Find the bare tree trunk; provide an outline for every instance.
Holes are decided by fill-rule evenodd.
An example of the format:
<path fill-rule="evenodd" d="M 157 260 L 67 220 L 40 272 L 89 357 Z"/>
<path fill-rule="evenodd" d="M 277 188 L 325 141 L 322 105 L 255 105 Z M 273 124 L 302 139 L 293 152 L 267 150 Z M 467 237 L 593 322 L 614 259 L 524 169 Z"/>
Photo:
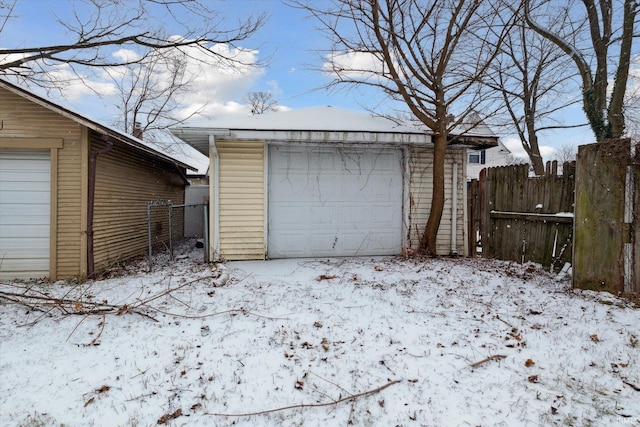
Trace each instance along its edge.
<path fill-rule="evenodd" d="M 533 118 L 529 119 L 531 120 L 527 120 L 528 134 L 529 138 L 529 142 L 528 147 L 526 144 L 522 144 L 532 163 L 533 168 L 536 175 L 539 176 L 544 175 L 544 164 L 543 159 L 540 153 L 538 139 Z"/>
<path fill-rule="evenodd" d="M 436 255 L 437 243 L 437 236 L 444 208 L 445 194 L 445 157 L 447 145 L 447 137 L 445 133 L 441 133 L 434 136 L 433 190 L 429 217 L 423 234 L 420 240 L 419 252 L 432 256 Z"/>

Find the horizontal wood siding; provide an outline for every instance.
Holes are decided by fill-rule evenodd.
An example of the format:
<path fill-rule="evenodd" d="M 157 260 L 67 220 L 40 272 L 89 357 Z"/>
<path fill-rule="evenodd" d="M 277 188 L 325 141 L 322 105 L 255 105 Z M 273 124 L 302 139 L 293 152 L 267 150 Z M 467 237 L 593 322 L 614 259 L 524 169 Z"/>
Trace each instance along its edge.
<path fill-rule="evenodd" d="M 220 160 L 220 248 L 221 258 L 229 260 L 256 259 L 265 259 L 265 233 L 264 226 L 265 222 L 264 143 L 260 141 L 222 141 L 216 143 Z"/>
<path fill-rule="evenodd" d="M 170 199 L 173 205 L 184 204 L 184 183 L 175 170 L 167 164 L 155 161 L 141 154 L 133 152 L 116 143 L 110 151 L 97 157 L 96 181 L 94 211 L 94 263 L 96 272 L 104 271 L 115 263 L 148 252 L 148 239 L 147 202 Z M 163 248 L 168 240 L 168 216 L 166 207 L 152 208 L 152 243 Z M 172 220 L 174 228 L 173 238 L 182 237 L 184 220 L 182 208 L 173 210 Z M 91 150 L 103 149 L 106 145 L 92 131 L 91 136 Z"/>
<path fill-rule="evenodd" d="M 88 148 L 82 140 L 82 126 L 75 122 L 0 87 L 0 119 L 2 123 L 1 137 L 32 138 L 59 138 L 63 140 L 63 148 L 58 150 L 57 165 L 52 164 L 51 172 L 58 175 L 51 178 L 53 183 L 57 180 L 57 203 L 52 199 L 53 218 L 57 218 L 57 231 L 54 240 L 55 254 L 50 258 L 56 261 L 55 270 L 57 274 L 51 279 L 63 279 L 81 276 L 82 246 L 85 230 L 81 213 L 82 189 L 82 151 Z"/>
<path fill-rule="evenodd" d="M 410 175 L 409 191 L 410 195 L 410 223 L 408 241 L 408 246 L 414 249 L 418 247 L 420 238 L 424 230 L 430 211 L 433 186 L 433 149 L 429 147 L 412 147 L 409 161 Z M 447 255 L 451 253 L 452 207 L 452 170 L 454 162 L 458 164 L 456 248 L 459 255 L 465 254 L 465 241 L 464 188 L 466 184 L 464 163 L 465 149 L 448 149 L 445 159 L 445 202 L 443 214 L 437 237 L 437 245 L 436 250 L 438 255 Z"/>

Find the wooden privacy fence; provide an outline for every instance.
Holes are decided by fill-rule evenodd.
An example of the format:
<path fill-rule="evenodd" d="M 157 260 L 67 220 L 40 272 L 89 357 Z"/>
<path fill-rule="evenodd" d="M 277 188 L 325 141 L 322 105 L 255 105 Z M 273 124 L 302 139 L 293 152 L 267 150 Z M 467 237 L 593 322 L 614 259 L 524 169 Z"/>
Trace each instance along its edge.
<path fill-rule="evenodd" d="M 536 262 L 556 270 L 562 268 L 565 262 L 572 263 L 574 189 L 575 183 L 575 162 L 562 164 L 562 175 L 558 175 L 558 162 L 548 162 L 544 176 L 529 177 L 529 165 L 517 165 L 485 169 L 481 172 L 479 180 L 473 180 L 469 185 L 468 192 L 470 252 L 474 255 L 481 251 L 481 256 L 521 262 Z"/>
<path fill-rule="evenodd" d="M 579 147 L 577 163 L 576 181 L 575 236 L 573 271 L 573 286 L 585 289 L 604 290 L 617 294 L 640 295 L 640 154 L 639 145 L 634 148 L 629 139 L 611 140 Z"/>

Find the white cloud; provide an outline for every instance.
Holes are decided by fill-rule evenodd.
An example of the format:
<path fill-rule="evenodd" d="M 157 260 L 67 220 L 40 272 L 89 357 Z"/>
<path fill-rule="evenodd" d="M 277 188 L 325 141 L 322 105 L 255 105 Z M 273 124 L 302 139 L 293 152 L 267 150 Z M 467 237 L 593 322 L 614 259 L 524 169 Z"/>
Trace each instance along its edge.
<path fill-rule="evenodd" d="M 141 57 L 138 53 L 132 50 L 122 48 L 113 53 L 112 56 L 113 56 L 119 60 L 125 62 L 131 62 L 139 60 Z"/>
<path fill-rule="evenodd" d="M 210 54 L 197 47 L 190 47 L 183 50 L 187 64 L 186 76 L 191 79 L 190 90 L 183 103 L 186 111 L 201 108 L 206 115 L 230 114 L 240 112 L 242 105 L 232 100 L 241 100 L 263 74 L 264 70 L 258 66 L 259 51 L 232 47 L 224 44 L 217 44 L 210 50 L 232 60 L 211 58 Z"/>
<path fill-rule="evenodd" d="M 326 74 L 343 76 L 355 79 L 377 79 L 384 69 L 384 65 L 382 61 L 372 53 L 364 52 L 344 51 L 346 52 L 335 52 L 326 56 L 326 61 L 322 67 Z"/>
<path fill-rule="evenodd" d="M 282 94 L 282 91 L 277 81 L 275 80 L 270 80 L 265 83 L 270 87 L 270 92 L 276 97 L 281 94 Z"/>
<path fill-rule="evenodd" d="M 519 139 L 511 137 L 508 137 L 501 140 L 502 143 L 510 150 L 512 155 L 515 157 L 527 160 L 528 162 L 529 158 L 521 143 Z M 545 145 L 540 145 L 540 153 L 545 161 L 551 159 L 555 153 L 556 153 L 557 149 L 551 146 Z"/>
<path fill-rule="evenodd" d="M 68 64 L 60 64 L 52 67 L 48 73 L 48 78 L 57 83 L 58 88 L 65 99 L 73 102 L 78 101 L 87 96 L 111 96 L 116 94 L 116 86 L 110 82 L 101 81 L 89 75 L 76 74 Z"/>
<path fill-rule="evenodd" d="M 189 122 L 209 120 L 220 115 L 251 113 L 249 107 L 239 102 L 252 88 L 265 71 L 258 64 L 259 51 L 241 48 L 236 48 L 226 44 L 217 44 L 210 47 L 208 52 L 204 47 L 186 46 L 177 51 L 163 52 L 162 60 L 157 61 L 154 66 L 154 78 L 159 88 L 168 85 L 172 77 L 169 67 L 171 60 L 178 60 L 185 63 L 185 79 L 189 81 L 188 91 L 179 99 L 180 107 L 173 114 L 178 118 L 184 119 L 197 112 L 200 120 L 194 116 Z M 115 67 L 103 71 L 103 78 L 107 81 L 114 79 L 121 82 L 127 74 L 126 67 Z M 131 50 L 121 49 L 112 54 L 120 60 L 137 60 L 141 57 Z M 273 88 L 279 90 L 277 82 L 273 81 L 268 84 Z M 211 52 L 219 55 L 219 57 L 212 56 Z"/>
<path fill-rule="evenodd" d="M 243 101 L 244 96 L 254 88 L 258 80 L 264 75 L 265 71 L 259 64 L 259 51 L 223 44 L 216 44 L 209 47 L 209 52 L 201 46 L 187 46 L 171 53 L 164 52 L 167 58 L 174 58 L 186 62 L 185 77 L 190 80 L 189 90 L 182 98 L 176 116 L 182 119 L 199 110 L 202 118 L 210 119 L 220 115 L 237 114 L 250 114 L 250 109 Z M 44 67 L 50 80 L 55 81 L 61 95 L 67 101 L 77 110 L 89 112 L 96 117 L 111 121 L 120 116 L 116 109 L 118 101 L 118 89 L 116 84 L 126 84 L 127 75 L 126 66 L 87 70 L 85 74 L 78 75 L 67 63 L 58 65 Z M 136 52 L 129 49 L 119 49 L 111 54 L 114 59 L 120 61 L 135 61 L 142 57 Z M 167 66 L 159 65 L 153 72 L 160 86 L 172 77 Z M 273 93 L 278 94 L 282 92 L 276 80 L 266 82 Z M 14 57 L 5 56 L 0 58 L 0 62 L 10 60 Z M 218 57 L 212 56 L 211 52 L 221 55 Z"/>

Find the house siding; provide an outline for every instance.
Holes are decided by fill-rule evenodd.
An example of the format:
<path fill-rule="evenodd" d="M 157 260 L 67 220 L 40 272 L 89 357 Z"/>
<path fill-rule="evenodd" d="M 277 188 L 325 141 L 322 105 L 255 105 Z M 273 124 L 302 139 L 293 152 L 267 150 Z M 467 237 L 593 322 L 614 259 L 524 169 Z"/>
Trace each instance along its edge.
<path fill-rule="evenodd" d="M 408 235 L 408 246 L 414 249 L 418 247 L 420 238 L 426 224 L 429 215 L 433 189 L 433 148 L 414 147 L 410 149 L 409 170 L 409 193 L 410 225 Z M 454 162 L 458 165 L 457 200 L 457 208 L 456 249 L 458 254 L 466 256 L 465 245 L 465 187 L 466 183 L 465 176 L 465 149 L 449 149 L 446 154 L 445 161 L 445 205 L 437 237 L 436 251 L 438 255 L 449 255 L 452 251 L 451 239 L 452 227 L 452 171 Z"/>
<path fill-rule="evenodd" d="M 220 160 L 219 181 L 219 194 L 220 258 L 228 260 L 265 259 L 265 144 L 261 141 L 221 141 L 216 143 Z"/>
<path fill-rule="evenodd" d="M 52 229 L 55 233 L 52 237 L 51 272 L 51 279 L 77 277 L 82 275 L 83 261 L 86 261 L 82 248 L 86 230 L 86 225 L 81 214 L 83 171 L 82 157 L 87 148 L 86 140 L 82 139 L 82 126 L 75 122 L 30 101 L 0 87 L 0 119 L 2 123 L 1 138 L 42 138 L 62 140 L 62 149 L 53 148 L 51 157 L 52 185 L 51 203 L 52 215 Z"/>
<path fill-rule="evenodd" d="M 122 260 L 146 253 L 148 249 L 148 235 L 147 206 L 149 201 L 170 200 L 174 206 L 184 204 L 184 182 L 174 169 L 167 164 L 153 160 L 144 155 L 132 152 L 119 144 L 115 144 L 109 151 L 97 157 L 93 229 L 94 229 L 94 267 L 96 272 L 102 271 Z M 152 243 L 164 247 L 169 237 L 168 211 L 165 206 L 153 208 L 151 221 Z M 172 212 L 173 239 L 183 236 L 184 217 L 182 208 L 174 208 Z M 91 150 L 102 150 L 106 145 L 96 133 L 91 132 Z"/>
<path fill-rule="evenodd" d="M 467 163 L 467 171 L 466 178 L 467 180 L 478 179 L 481 170 L 486 168 L 507 165 L 510 152 L 500 141 L 499 146 L 485 149 L 485 163 L 481 164 Z M 476 152 L 473 149 L 468 149 L 467 154 Z"/>

